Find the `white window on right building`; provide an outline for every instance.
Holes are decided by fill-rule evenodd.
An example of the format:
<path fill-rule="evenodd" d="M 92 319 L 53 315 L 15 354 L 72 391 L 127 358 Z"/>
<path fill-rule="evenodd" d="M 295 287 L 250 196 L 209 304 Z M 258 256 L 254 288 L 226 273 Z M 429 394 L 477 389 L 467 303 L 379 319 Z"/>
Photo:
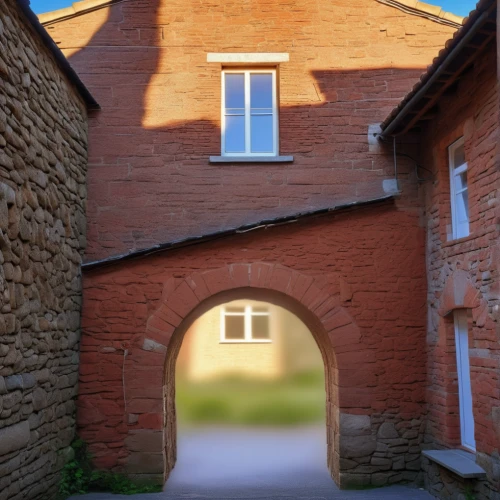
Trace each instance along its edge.
<path fill-rule="evenodd" d="M 475 451 L 475 431 L 472 393 L 469 351 L 469 338 L 467 312 L 463 309 L 454 311 L 455 342 L 456 346 L 457 372 L 459 395 L 459 401 L 461 440 L 462 445 L 472 451 Z"/>
<path fill-rule="evenodd" d="M 468 193 L 467 164 L 465 157 L 464 137 L 462 137 L 449 147 L 450 180 L 451 184 L 450 194 L 452 218 L 452 231 L 453 239 L 463 238 L 469 235 L 469 206 Z"/>

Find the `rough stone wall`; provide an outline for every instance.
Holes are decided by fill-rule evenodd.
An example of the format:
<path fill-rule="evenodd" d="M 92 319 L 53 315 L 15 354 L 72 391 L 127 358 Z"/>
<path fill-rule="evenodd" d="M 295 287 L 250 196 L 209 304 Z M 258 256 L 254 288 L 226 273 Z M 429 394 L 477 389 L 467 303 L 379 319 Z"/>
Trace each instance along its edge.
<path fill-rule="evenodd" d="M 193 290 L 210 290 L 212 294 L 222 289 L 243 287 L 250 268 L 239 263 L 250 264 L 263 285 L 279 291 L 294 283 L 295 294 L 309 311 L 322 311 L 326 328 L 332 329 L 331 335 L 322 337 L 320 347 L 337 361 L 330 367 L 336 381 L 329 384 L 327 410 L 336 426 L 328 430 L 329 458 L 336 479 L 343 486 L 381 485 L 418 478 L 420 468 L 419 453 L 424 427 L 422 418 L 425 406 L 425 294 L 424 233 L 419 224 L 419 212 L 390 204 L 384 207 L 371 207 L 360 211 L 247 234 L 88 272 L 84 277 L 85 294 L 78 413 L 80 433 L 90 444 L 98 466 L 125 470 L 131 473 L 163 475 L 166 466 L 162 448 L 162 435 L 165 425 L 164 405 L 162 397 L 165 372 L 165 351 L 172 352 L 167 339 L 193 308 Z M 152 317 L 169 294 L 176 303 L 158 318 Z M 233 264 L 242 272 L 221 276 L 213 270 Z M 349 312 L 357 326 L 351 327 L 342 314 L 335 314 L 340 306 Z M 164 445 L 171 454 L 173 436 L 170 432 Z M 173 380 L 167 376 L 167 392 L 173 391 Z M 139 370 L 129 376 L 128 362 Z M 303 276 L 299 279 L 290 277 L 290 269 Z M 141 348 L 134 350 L 133 340 L 138 337 Z M 323 303 L 322 293 L 330 297 Z"/>
<path fill-rule="evenodd" d="M 14 0 L 3 0 L 0 9 L 0 349 L 0 499 L 51 498 L 57 490 L 58 472 L 71 455 L 70 445 L 75 431 L 75 402 L 78 374 L 78 352 L 80 333 L 81 281 L 80 265 L 85 244 L 85 217 L 87 136 L 85 104 L 59 69 L 51 55 L 19 11 Z"/>
<path fill-rule="evenodd" d="M 433 181 L 425 183 L 422 189 L 426 207 L 429 316 L 427 346 L 429 353 L 428 392 L 429 411 L 425 445 L 430 448 L 453 447 L 460 445 L 460 426 L 458 408 L 458 392 L 452 310 L 463 306 L 471 311 L 469 326 L 469 346 L 477 454 L 477 462 L 488 472 L 488 482 L 481 486 L 476 498 L 500 498 L 500 343 L 500 225 L 500 171 L 498 165 L 498 95 L 496 71 L 496 49 L 493 43 L 460 83 L 455 93 L 443 99 L 440 106 L 441 111 L 423 135 L 421 149 L 427 152 L 423 164 L 433 171 Z M 465 148 L 468 171 L 470 222 L 470 236 L 457 240 L 451 238 L 451 218 L 448 146 L 461 136 L 465 136 Z M 455 498 L 459 493 L 460 485 L 433 473 L 428 473 L 427 479 L 433 492 L 445 498 Z"/>
<path fill-rule="evenodd" d="M 368 143 L 368 125 L 381 122 L 406 93 L 453 32 L 452 28 L 371 0 L 259 0 L 248 3 L 222 1 L 138 0 L 124 2 L 46 26 L 103 108 L 90 124 L 88 260 L 267 218 L 383 194 L 382 179 L 393 175 L 392 157 L 382 158 Z M 291 60 L 279 67 L 280 125 L 280 153 L 295 156 L 294 164 L 208 164 L 209 155 L 221 154 L 221 64 L 207 62 L 207 52 L 288 52 Z"/>

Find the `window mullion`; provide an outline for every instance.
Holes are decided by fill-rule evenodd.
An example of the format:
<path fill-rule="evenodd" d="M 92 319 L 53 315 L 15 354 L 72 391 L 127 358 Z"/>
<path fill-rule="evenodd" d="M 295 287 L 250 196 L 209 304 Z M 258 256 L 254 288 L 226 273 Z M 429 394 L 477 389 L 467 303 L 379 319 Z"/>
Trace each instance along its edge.
<path fill-rule="evenodd" d="M 245 341 L 251 341 L 252 339 L 252 324 L 251 320 L 252 318 L 251 316 L 252 310 L 251 306 L 246 306 L 245 309 L 245 318 L 244 323 L 245 337 Z"/>
<path fill-rule="evenodd" d="M 276 73 L 276 69 L 272 73 L 272 103 L 273 109 L 272 107 L 273 123 L 273 154 L 277 154 L 278 148 L 278 127 L 277 104 L 277 96 Z"/>
<path fill-rule="evenodd" d="M 225 145 L 225 141 L 226 119 L 226 114 L 225 91 L 225 83 L 226 73 L 222 71 L 221 98 L 221 112 L 222 120 L 221 127 L 222 131 L 221 138 L 221 154 L 224 155 L 226 150 Z"/>
<path fill-rule="evenodd" d="M 251 151 L 250 147 L 251 135 L 250 127 L 251 123 L 251 119 L 250 115 L 251 111 L 250 84 L 250 72 L 246 70 L 245 75 L 245 153 L 249 155 Z"/>
<path fill-rule="evenodd" d="M 226 340 L 225 323 L 225 309 L 226 308 L 222 307 L 220 313 L 220 341 L 224 341 Z"/>

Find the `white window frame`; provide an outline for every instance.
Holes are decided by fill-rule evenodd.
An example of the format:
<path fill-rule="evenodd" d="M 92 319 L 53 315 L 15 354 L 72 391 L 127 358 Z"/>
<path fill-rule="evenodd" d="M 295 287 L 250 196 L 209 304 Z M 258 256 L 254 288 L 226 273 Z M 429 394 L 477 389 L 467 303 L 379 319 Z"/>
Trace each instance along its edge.
<path fill-rule="evenodd" d="M 457 196 L 467 190 L 467 198 L 469 203 L 469 187 L 467 181 L 467 187 L 459 192 L 457 192 L 455 178 L 468 170 L 468 166 L 467 162 L 455 169 L 454 158 L 454 152 L 460 147 L 464 146 L 464 137 L 462 137 L 448 147 L 449 155 L 450 181 L 450 196 L 452 219 L 452 235 L 453 239 L 463 238 L 469 236 L 470 232 L 470 226 L 469 219 L 466 221 L 459 221 L 457 213 Z M 470 205 L 468 202 L 469 209 L 470 211 Z"/>
<path fill-rule="evenodd" d="M 475 428 L 473 410 L 473 399 L 471 386 L 470 365 L 468 335 L 468 322 L 467 313 L 465 309 L 454 310 L 454 321 L 458 384 L 459 392 L 459 402 L 461 441 L 462 446 L 473 452 L 476 452 L 475 434 Z"/>
<path fill-rule="evenodd" d="M 278 156 L 279 146 L 279 142 L 278 137 L 279 133 L 278 118 L 277 93 L 277 72 L 275 68 L 267 69 L 222 69 L 221 98 L 221 116 L 222 120 L 221 133 L 221 156 L 238 157 L 273 157 Z M 272 74 L 272 93 L 273 137 L 273 151 L 262 153 L 251 153 L 251 125 L 250 74 L 265 73 Z M 235 74 L 244 74 L 245 90 L 245 152 L 235 153 L 225 152 L 226 109 L 225 104 L 225 76 L 232 73 Z"/>
<path fill-rule="evenodd" d="M 271 338 L 267 339 L 254 339 L 252 336 L 252 316 L 266 316 L 270 317 L 270 310 L 254 312 L 252 305 L 246 305 L 244 308 L 244 312 L 228 312 L 225 306 L 221 307 L 220 324 L 220 343 L 272 343 Z M 226 339 L 225 324 L 225 316 L 244 316 L 244 339 Z M 270 320 L 269 322 L 269 328 L 271 331 Z"/>

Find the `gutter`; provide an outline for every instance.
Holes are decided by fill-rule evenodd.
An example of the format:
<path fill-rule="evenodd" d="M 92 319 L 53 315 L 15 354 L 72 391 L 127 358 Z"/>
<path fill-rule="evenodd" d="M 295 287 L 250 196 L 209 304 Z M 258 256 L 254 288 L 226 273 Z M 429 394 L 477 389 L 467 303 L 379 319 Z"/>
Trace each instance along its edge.
<path fill-rule="evenodd" d="M 198 236 L 191 237 L 155 245 L 151 247 L 113 256 L 98 260 L 83 263 L 81 267 L 83 271 L 87 271 L 138 258 L 155 254 L 161 252 L 169 251 L 192 246 L 228 237 L 233 235 L 242 234 L 250 231 L 267 229 L 275 226 L 297 222 L 300 220 L 328 215 L 334 213 L 347 211 L 350 209 L 364 207 L 395 199 L 398 193 L 394 193 L 380 197 L 367 200 L 353 202 L 327 208 L 297 213 L 292 215 L 263 220 L 258 222 L 224 230 L 214 232 Z"/>
<path fill-rule="evenodd" d="M 460 40 L 439 64 L 427 81 L 403 107 L 386 126 L 382 125 L 383 129 L 381 136 L 384 138 L 395 135 L 394 132 L 412 110 L 417 103 L 421 100 L 429 89 L 442 75 L 455 58 L 476 34 L 483 25 L 484 21 L 489 17 L 489 13 L 486 11 L 476 19 L 470 28 L 462 28 L 465 33 Z M 460 31 L 456 38 L 460 38 Z"/>
<path fill-rule="evenodd" d="M 43 43 L 53 55 L 58 65 L 75 87 L 83 99 L 88 109 L 93 110 L 100 109 L 100 106 L 83 83 L 62 52 L 39 21 L 38 18 L 30 8 L 30 0 L 17 0 L 17 4 L 27 20 L 40 37 Z"/>

